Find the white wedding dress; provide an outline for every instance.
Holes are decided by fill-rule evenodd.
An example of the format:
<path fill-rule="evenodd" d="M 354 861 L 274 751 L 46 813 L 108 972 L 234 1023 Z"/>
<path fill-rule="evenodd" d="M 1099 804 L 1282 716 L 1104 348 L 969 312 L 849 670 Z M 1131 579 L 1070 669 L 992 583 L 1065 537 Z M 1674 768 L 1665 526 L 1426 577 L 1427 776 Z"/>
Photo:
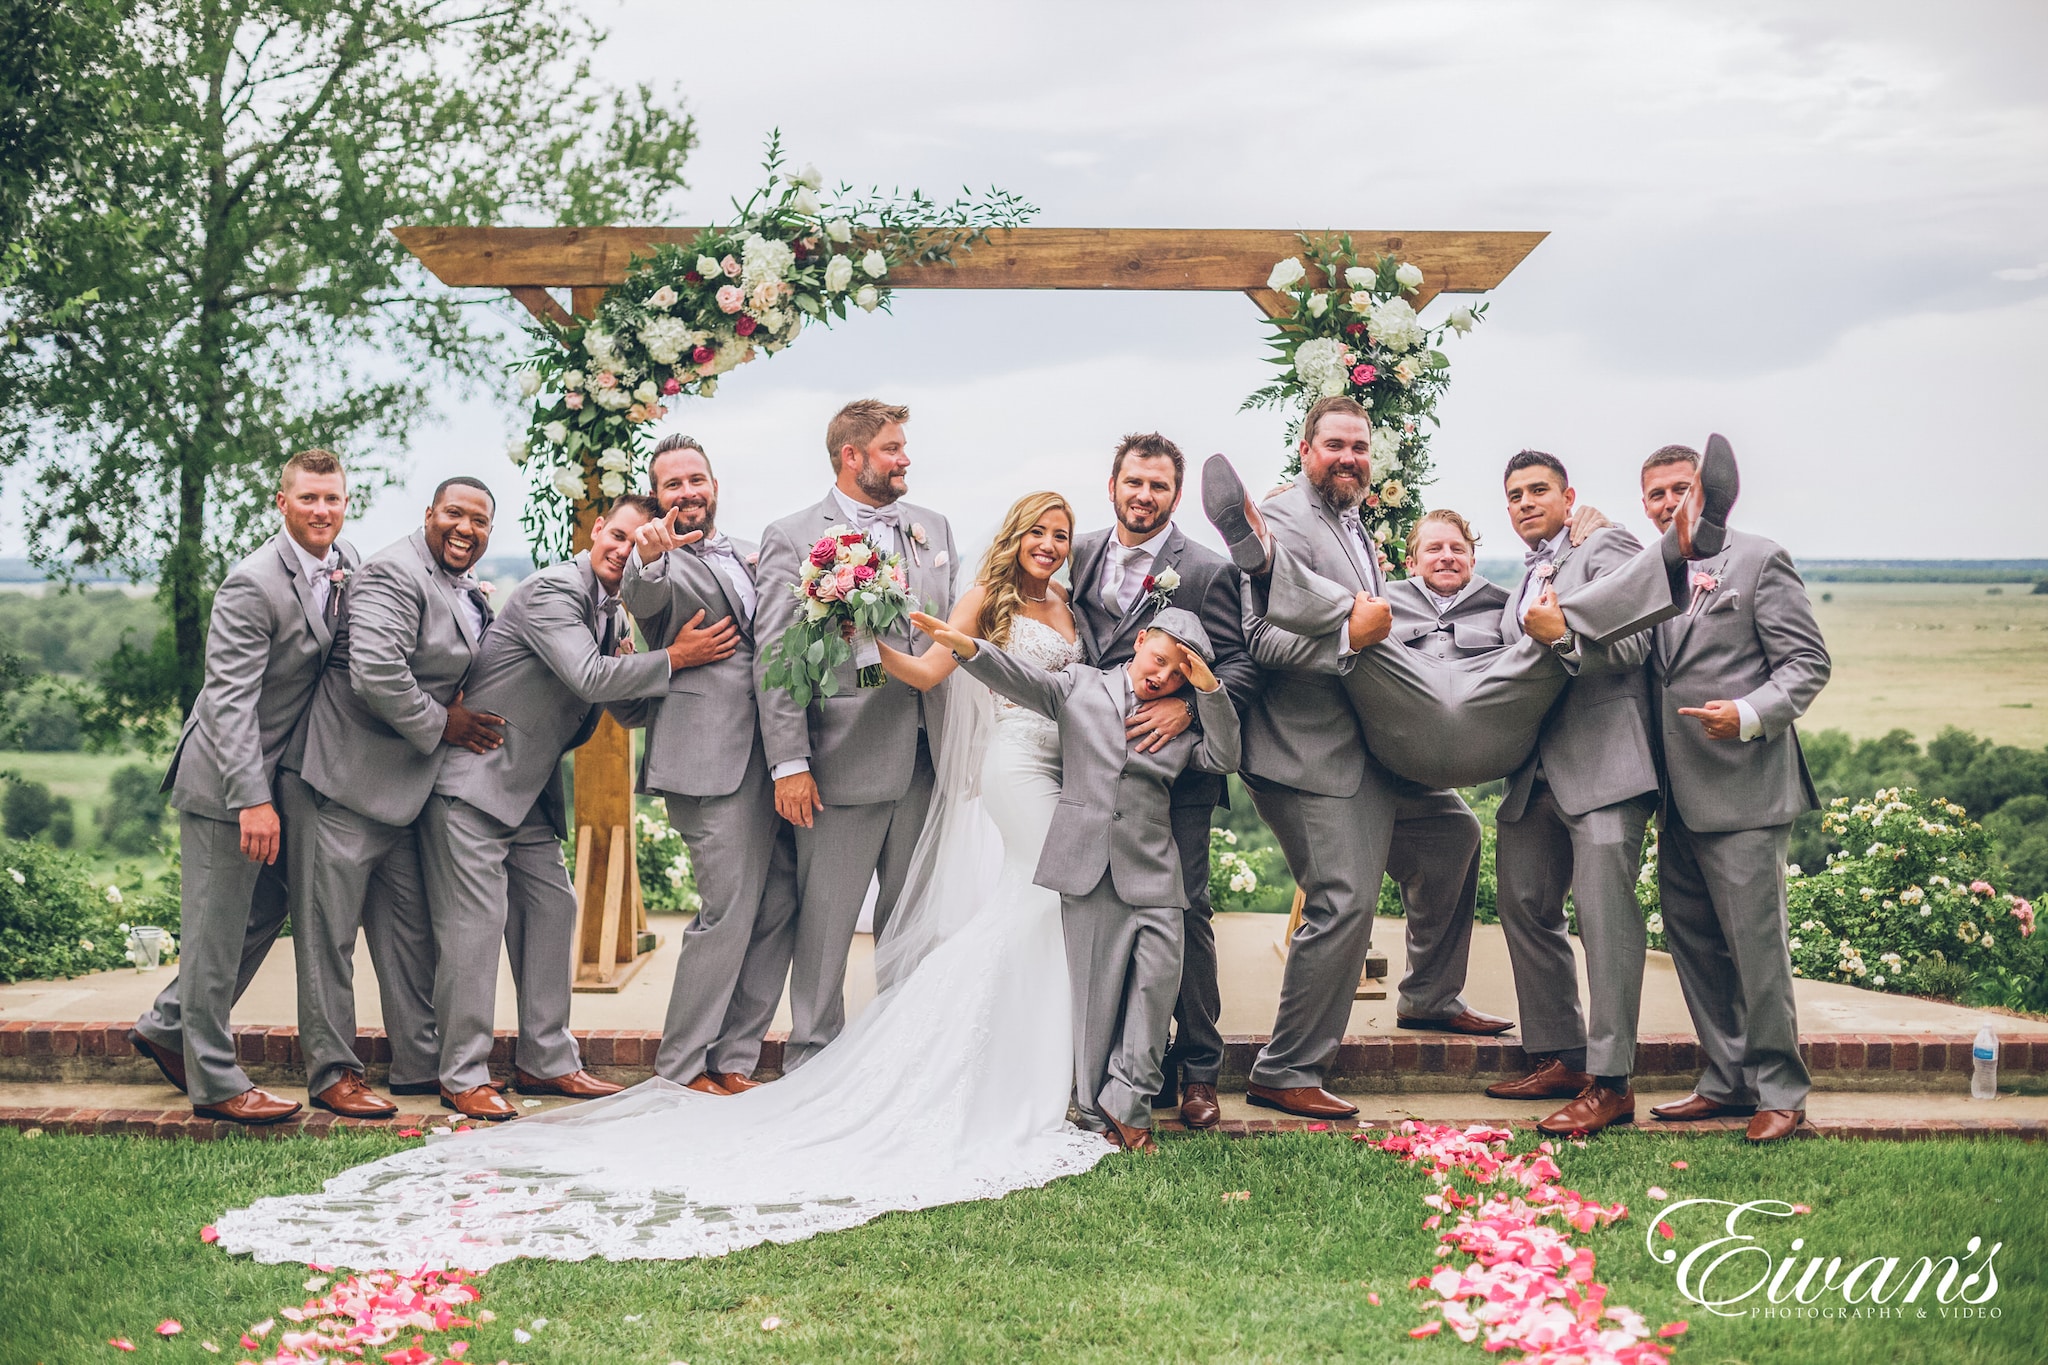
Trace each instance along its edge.
<path fill-rule="evenodd" d="M 864 1223 L 886 1212 L 992 1198 L 1089 1169 L 1112 1150 L 1102 1137 L 1065 1122 L 1073 1084 L 1070 997 L 1058 898 L 1031 879 L 1059 792 L 1059 751 L 1053 723 L 998 699 L 963 673 L 951 681 L 938 788 L 907 887 L 875 957 L 881 994 L 830 1046 L 783 1079 L 733 1097 L 707 1097 L 657 1077 L 611 1097 L 436 1141 L 342 1173 L 316 1194 L 266 1198 L 217 1219 L 220 1247 L 267 1262 L 307 1262 L 358 1269 L 485 1268 L 512 1259 L 678 1259 L 718 1255 L 763 1242 L 787 1242 Z M 1013 624 L 1011 652 L 1054 671 L 1076 660 L 1080 649 L 1051 628 L 1021 616 Z"/>

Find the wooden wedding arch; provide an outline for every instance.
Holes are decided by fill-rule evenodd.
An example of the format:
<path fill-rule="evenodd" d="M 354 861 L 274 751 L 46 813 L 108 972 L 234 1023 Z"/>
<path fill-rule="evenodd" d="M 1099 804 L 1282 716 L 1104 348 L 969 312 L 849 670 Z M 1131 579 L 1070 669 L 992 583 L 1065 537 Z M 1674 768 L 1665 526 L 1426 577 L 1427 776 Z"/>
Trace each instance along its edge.
<path fill-rule="evenodd" d="M 1039 227 L 1002 230 L 947 265 L 899 267 L 883 281 L 890 289 L 1042 289 L 1242 292 L 1270 317 L 1286 316 L 1293 303 L 1265 285 L 1275 261 L 1303 252 L 1299 231 L 1249 229 L 1104 229 Z M 665 242 L 688 246 L 704 229 L 689 227 L 516 228 L 407 226 L 393 233 L 440 282 L 456 288 L 502 288 L 537 317 L 564 323 L 594 315 L 608 288 L 627 279 L 632 260 Z M 651 952 L 635 857 L 630 735 L 607 716 L 592 739 L 576 753 L 574 792 L 579 916 L 577 990 L 617 991 Z M 1394 254 L 1422 270 L 1426 281 L 1410 298 L 1418 310 L 1440 293 L 1480 293 L 1493 289 L 1548 235 L 1544 232 L 1330 230 L 1329 236 L 1348 235 L 1360 254 Z M 579 508 L 576 549 L 587 548 L 596 506 L 586 501 Z M 567 307 L 552 291 L 567 291 Z"/>

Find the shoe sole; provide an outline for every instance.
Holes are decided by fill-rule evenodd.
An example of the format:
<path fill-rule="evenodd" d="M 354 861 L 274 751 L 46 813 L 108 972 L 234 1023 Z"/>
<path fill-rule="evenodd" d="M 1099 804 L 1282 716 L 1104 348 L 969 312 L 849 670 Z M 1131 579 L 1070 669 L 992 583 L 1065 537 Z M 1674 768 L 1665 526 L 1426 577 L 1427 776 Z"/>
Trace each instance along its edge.
<path fill-rule="evenodd" d="M 1710 436 L 1702 455 L 1699 475 L 1703 494 L 1702 518 L 1718 525 L 1725 526 L 1728 514 L 1739 498 L 1740 488 L 1739 470 L 1729 442 L 1717 433 Z"/>
<path fill-rule="evenodd" d="M 1513 1031 L 1516 1026 L 1512 1021 L 1498 1028 L 1474 1031 L 1454 1028 L 1445 1023 L 1430 1021 L 1419 1021 L 1397 1020 L 1397 1027 L 1410 1030 L 1440 1032 L 1458 1036 L 1483 1037 L 1493 1037 Z M 1578 1091 L 1572 1091 L 1571 1095 L 1576 1095 Z"/>
<path fill-rule="evenodd" d="M 1565 1129 L 1546 1128 L 1540 1122 L 1537 1126 L 1537 1130 L 1551 1137 L 1589 1136 L 1613 1127 L 1635 1123 L 1635 1115 L 1631 1113 L 1615 1118 L 1597 1130 L 1577 1126 Z"/>
<path fill-rule="evenodd" d="M 1351 1107 L 1345 1112 L 1312 1112 L 1293 1109 L 1277 1101 L 1247 1093 L 1247 1103 L 1253 1106 L 1270 1109 L 1297 1117 L 1314 1120 L 1334 1120 L 1355 1117 L 1359 1111 L 1356 1107 Z"/>
<path fill-rule="evenodd" d="M 341 1117 L 365 1119 L 388 1119 L 396 1116 L 399 1109 L 395 1105 L 373 1112 L 350 1112 L 315 1099 L 311 1101 L 311 1107 L 333 1113 Z"/>
<path fill-rule="evenodd" d="M 517 1113 L 498 1115 L 470 1114 L 461 1110 L 454 1104 L 443 1098 L 440 1103 L 442 1107 L 473 1121 L 484 1122 L 502 1122 L 520 1117 Z"/>
<path fill-rule="evenodd" d="M 269 1126 L 281 1123 L 293 1118 L 303 1112 L 304 1106 L 295 1105 L 289 1111 L 273 1117 L 239 1117 L 217 1112 L 207 1112 L 203 1107 L 194 1106 L 193 1113 L 198 1117 L 242 1124 L 248 1126 Z"/>
<path fill-rule="evenodd" d="M 1249 573 L 1254 573 L 1265 567 L 1265 550 L 1253 533 L 1243 505 L 1248 494 L 1241 480 L 1225 457 L 1218 453 L 1206 460 L 1203 470 L 1203 509 L 1206 517 L 1222 536 L 1236 566 Z"/>
<path fill-rule="evenodd" d="M 1653 1119 L 1666 1122 L 1693 1122 L 1722 1117 L 1738 1117 L 1747 1118 L 1754 1117 L 1755 1109 L 1723 1108 L 1712 1113 L 1686 1116 L 1662 1114 L 1653 1109 L 1650 1114 Z"/>
<path fill-rule="evenodd" d="M 1576 1098 L 1584 1089 L 1583 1085 L 1572 1089 L 1550 1089 L 1539 1092 L 1521 1093 L 1517 1092 L 1501 1093 L 1490 1087 L 1483 1093 L 1490 1098 L 1512 1101 L 1521 1100 L 1565 1100 Z"/>

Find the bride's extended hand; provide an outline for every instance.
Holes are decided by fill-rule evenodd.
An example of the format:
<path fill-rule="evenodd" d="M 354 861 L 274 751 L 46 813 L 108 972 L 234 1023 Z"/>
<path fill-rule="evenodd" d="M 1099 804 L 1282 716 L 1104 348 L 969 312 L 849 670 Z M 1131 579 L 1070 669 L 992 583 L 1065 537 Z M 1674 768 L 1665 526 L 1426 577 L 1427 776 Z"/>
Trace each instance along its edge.
<path fill-rule="evenodd" d="M 976 643 L 973 638 L 940 619 L 920 611 L 911 611 L 910 616 L 911 623 L 960 658 L 967 659 L 974 657 L 977 651 Z"/>

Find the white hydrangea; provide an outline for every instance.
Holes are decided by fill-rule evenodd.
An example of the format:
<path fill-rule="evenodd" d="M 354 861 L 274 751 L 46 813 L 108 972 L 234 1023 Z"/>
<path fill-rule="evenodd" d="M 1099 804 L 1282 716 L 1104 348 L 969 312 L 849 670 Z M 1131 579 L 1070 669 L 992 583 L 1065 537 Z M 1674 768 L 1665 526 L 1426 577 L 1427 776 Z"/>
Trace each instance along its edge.
<path fill-rule="evenodd" d="M 1348 387 L 1351 353 L 1343 343 L 1333 338 L 1319 338 L 1302 343 L 1295 352 L 1294 367 L 1308 391 L 1318 397 L 1340 395 Z"/>
<path fill-rule="evenodd" d="M 634 401 L 631 392 L 622 386 L 605 389 L 596 389 L 593 394 L 594 401 L 601 407 L 611 411 L 621 411 L 631 406 Z"/>
<path fill-rule="evenodd" d="M 668 316 L 653 318 L 640 329 L 641 338 L 647 349 L 649 357 L 659 365 L 673 365 L 684 350 L 693 344 L 693 330 L 681 319 Z"/>
<path fill-rule="evenodd" d="M 624 475 L 616 471 L 607 471 L 599 479 L 599 489 L 606 498 L 617 498 L 626 491 L 626 481 Z"/>
<path fill-rule="evenodd" d="M 1269 275 L 1267 287 L 1278 292 L 1290 288 L 1304 277 L 1305 269 L 1300 260 L 1294 257 L 1288 257 L 1277 261 Z"/>
<path fill-rule="evenodd" d="M 585 334 L 584 346 L 594 365 L 601 370 L 617 371 L 623 367 L 623 359 L 619 353 L 620 338 L 608 333 L 591 330 Z"/>
<path fill-rule="evenodd" d="M 1412 306 L 1402 299 L 1394 298 L 1375 302 L 1367 313 L 1368 334 L 1375 343 L 1396 354 L 1414 349 L 1423 339 L 1423 332 Z"/>
<path fill-rule="evenodd" d="M 847 289 L 853 279 L 853 264 L 849 256 L 835 254 L 828 263 L 823 276 L 824 287 L 828 292 L 837 293 Z"/>
<path fill-rule="evenodd" d="M 764 282 L 779 283 L 794 265 L 794 252 L 787 243 L 766 238 L 758 234 L 752 234 L 743 242 L 742 255 L 741 288 L 750 292 Z"/>
<path fill-rule="evenodd" d="M 1370 451 L 1373 467 L 1379 477 L 1390 478 L 1401 465 L 1403 435 L 1398 429 L 1386 426 L 1374 427 L 1370 439 Z"/>

